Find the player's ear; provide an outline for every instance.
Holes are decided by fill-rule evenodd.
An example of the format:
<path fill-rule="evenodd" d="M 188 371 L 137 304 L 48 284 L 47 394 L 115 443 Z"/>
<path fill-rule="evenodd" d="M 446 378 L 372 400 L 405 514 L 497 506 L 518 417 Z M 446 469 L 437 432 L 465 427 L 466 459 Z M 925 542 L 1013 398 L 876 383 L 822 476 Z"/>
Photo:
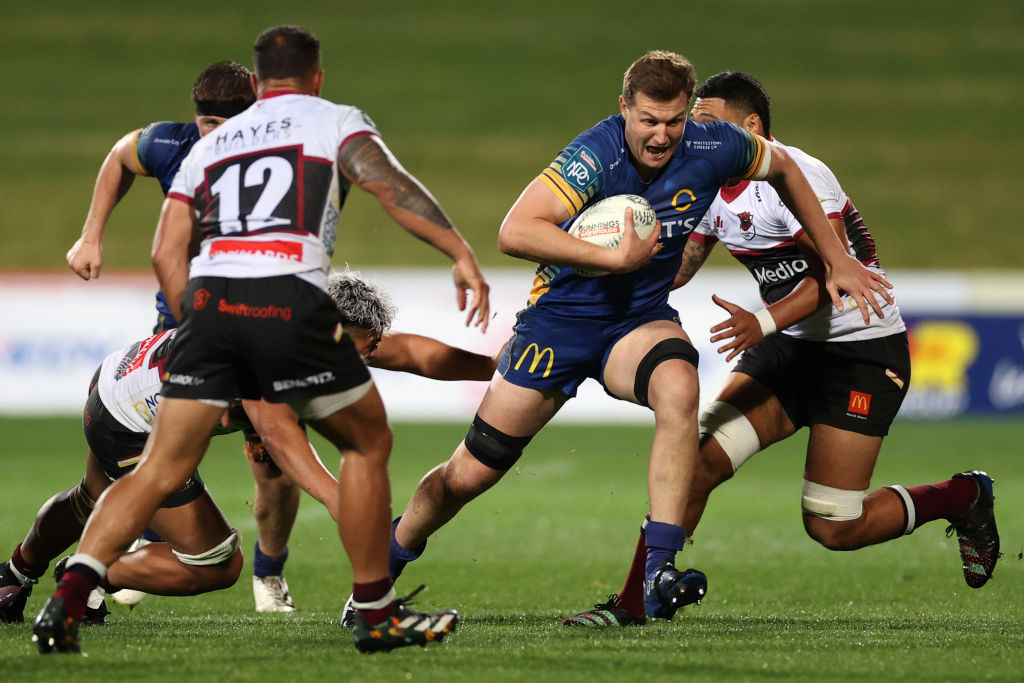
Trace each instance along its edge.
<path fill-rule="evenodd" d="M 764 129 L 759 115 L 755 113 L 750 113 L 744 120 L 744 127 L 747 131 L 763 137 L 764 135 Z"/>
<path fill-rule="evenodd" d="M 321 92 L 322 87 L 325 73 L 323 70 L 319 70 L 314 77 L 314 94 L 319 97 Z"/>
<path fill-rule="evenodd" d="M 255 73 L 250 73 L 250 83 L 254 94 L 258 97 L 259 93 L 258 82 L 257 77 Z"/>
<path fill-rule="evenodd" d="M 620 95 L 619 98 L 620 113 L 625 117 L 628 106 L 623 96 Z"/>

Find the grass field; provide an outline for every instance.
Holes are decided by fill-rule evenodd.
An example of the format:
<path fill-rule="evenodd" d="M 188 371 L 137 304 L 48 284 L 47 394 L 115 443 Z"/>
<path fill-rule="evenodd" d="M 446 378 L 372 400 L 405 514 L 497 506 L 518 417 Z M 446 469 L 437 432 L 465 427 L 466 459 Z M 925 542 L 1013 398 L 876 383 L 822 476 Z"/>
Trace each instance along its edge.
<path fill-rule="evenodd" d="M 421 606 L 459 608 L 464 616 L 460 630 L 440 647 L 371 656 L 358 655 L 336 622 L 350 585 L 349 569 L 327 513 L 308 498 L 303 502 L 286 572 L 300 610 L 291 615 L 258 615 L 253 611 L 248 562 L 238 583 L 227 591 L 191 598 L 149 598 L 133 611 L 113 604 L 109 627 L 87 629 L 82 636 L 86 656 L 38 656 L 29 641 L 29 625 L 0 625 L 0 668 L 10 681 L 211 680 L 545 681 L 550 680 L 1020 680 L 1024 651 L 1024 515 L 1024 469 L 1020 464 L 1021 423 L 1009 420 L 897 424 L 884 450 L 874 484 L 934 482 L 962 469 L 982 467 L 994 475 L 1004 556 L 990 585 L 976 592 L 963 584 L 954 540 L 945 538 L 942 523 L 933 523 L 898 541 L 848 554 L 827 552 L 804 536 L 798 513 L 803 444 L 796 438 L 753 460 L 738 478 L 717 492 L 695 540 L 680 559 L 707 572 L 711 588 L 703 606 L 688 608 L 672 622 L 618 631 L 573 630 L 560 626 L 559 620 L 619 590 L 646 504 L 644 477 L 650 430 L 638 427 L 551 427 L 536 438 L 517 468 L 434 538 L 423 559 L 409 567 L 399 584 L 400 592 L 428 583 Z M 0 503 L 0 550 L 5 556 L 21 538 L 42 500 L 81 476 L 84 447 L 77 419 L 0 419 L 5 484 Z M 403 506 L 420 475 L 445 456 L 464 433 L 464 425 L 398 425 L 392 467 L 395 507 Z M 249 509 L 251 483 L 236 437 L 218 438 L 200 470 L 215 497 L 244 536 L 248 558 L 256 530 Z M 30 599 L 27 614 L 34 615 L 54 586 L 47 577 Z"/>
<path fill-rule="evenodd" d="M 1024 149 L 1024 131 L 1014 123 L 1024 101 L 1019 79 L 1024 57 L 1024 4 L 999 0 L 912 2 L 820 0 L 685 2 L 652 0 L 632 10 L 617 2 L 587 1 L 491 3 L 466 0 L 343 2 L 309 1 L 285 10 L 280 2 L 250 0 L 242 6 L 184 0 L 170 4 L 104 0 L 86 3 L 57 0 L 4 7 L 6 96 L 0 111 L 0 240 L 0 269 L 64 268 L 64 254 L 80 233 L 99 164 L 120 135 L 155 120 L 191 120 L 188 92 L 195 75 L 210 62 L 227 58 L 249 64 L 251 43 L 262 29 L 280 22 L 300 23 L 317 32 L 324 44 L 325 97 L 361 106 L 372 115 L 400 159 L 434 191 L 486 265 L 509 263 L 496 249 L 496 227 L 521 190 L 575 134 L 615 111 L 622 73 L 631 61 L 652 47 L 676 50 L 692 58 L 701 77 L 726 69 L 743 69 L 760 76 L 774 99 L 773 134 L 830 164 L 871 227 L 887 268 L 1017 268 L 1024 262 L 1024 241 L 1015 238 L 1017 173 L 1011 161 Z M 441 265 L 445 260 L 404 235 L 368 197 L 356 192 L 343 213 L 335 264 Z M 112 217 L 105 246 L 107 269 L 145 269 L 161 197 L 156 182 L 141 179 Z"/>

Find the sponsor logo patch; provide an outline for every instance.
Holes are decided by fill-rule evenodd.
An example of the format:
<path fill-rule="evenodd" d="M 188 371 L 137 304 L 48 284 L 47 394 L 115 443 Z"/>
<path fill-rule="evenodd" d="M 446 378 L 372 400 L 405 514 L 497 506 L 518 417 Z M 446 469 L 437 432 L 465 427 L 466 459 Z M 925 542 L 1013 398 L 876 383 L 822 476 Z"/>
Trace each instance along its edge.
<path fill-rule="evenodd" d="M 851 390 L 848 408 L 849 413 L 867 416 L 870 410 L 871 394 Z"/>
<path fill-rule="evenodd" d="M 326 371 L 303 378 L 280 380 L 273 381 L 273 387 L 275 391 L 284 391 L 296 388 L 302 388 L 322 385 L 330 382 L 335 379 L 334 373 L 330 371 Z"/>
<path fill-rule="evenodd" d="M 534 342 L 528 345 L 514 367 L 517 372 L 528 355 L 532 354 L 532 359 L 529 367 L 527 371 L 530 375 L 534 373 L 545 356 L 548 358 L 546 367 L 542 375 L 542 379 L 548 377 L 552 368 L 554 360 L 554 352 L 550 347 L 540 348 L 538 344 Z"/>
<path fill-rule="evenodd" d="M 202 288 L 195 292 L 193 303 L 193 309 L 197 311 L 204 309 L 211 295 L 209 291 Z"/>
<path fill-rule="evenodd" d="M 561 168 L 561 174 L 568 184 L 581 193 L 585 193 L 598 179 L 603 169 L 596 155 L 585 146 L 581 146 L 572 155 Z"/>
<path fill-rule="evenodd" d="M 268 241 L 226 240 L 222 239 L 215 242 L 211 245 L 209 254 L 211 258 L 220 255 L 246 255 L 265 256 L 294 261 L 301 261 L 303 253 L 303 244 L 281 240 Z"/>
<path fill-rule="evenodd" d="M 260 307 L 254 306 L 250 306 L 244 303 L 230 303 L 223 299 L 218 302 L 218 312 L 238 316 L 252 318 L 277 318 L 288 321 L 292 318 L 292 309 L 289 307 L 281 307 L 270 305 Z"/>

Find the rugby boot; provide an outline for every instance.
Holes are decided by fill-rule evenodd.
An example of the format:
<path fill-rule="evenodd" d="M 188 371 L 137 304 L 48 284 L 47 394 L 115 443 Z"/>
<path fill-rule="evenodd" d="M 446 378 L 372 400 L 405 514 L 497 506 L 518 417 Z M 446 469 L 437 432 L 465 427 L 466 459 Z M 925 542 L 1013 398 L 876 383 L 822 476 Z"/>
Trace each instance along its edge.
<path fill-rule="evenodd" d="M 971 588 L 980 588 L 991 578 L 1000 553 L 1000 542 L 994 512 L 993 480 L 984 471 L 974 470 L 953 475 L 953 478 L 968 479 L 977 483 L 979 492 L 975 501 L 965 514 L 953 520 L 946 530 L 947 538 L 955 532 L 957 536 L 965 581 Z"/>
<path fill-rule="evenodd" d="M 422 590 L 422 586 L 408 596 L 395 601 L 391 615 L 381 623 L 372 625 L 368 623 L 364 615 L 358 610 L 353 611 L 353 637 L 356 648 L 363 653 L 372 653 L 416 645 L 423 647 L 430 643 L 440 643 L 446 635 L 455 631 L 458 623 L 459 616 L 457 610 L 447 610 L 435 613 L 420 613 L 409 608 L 407 604 L 412 596 Z"/>
<path fill-rule="evenodd" d="M 110 613 L 105 603 L 105 597 L 106 593 L 104 589 L 96 587 L 89 594 L 85 613 L 80 623 L 87 626 L 100 625 L 106 625 L 105 618 Z M 56 583 L 59 583 L 66 569 L 66 565 L 70 556 L 65 556 L 55 564 L 53 572 L 53 577 Z"/>
<path fill-rule="evenodd" d="M 296 610 L 284 575 L 261 577 L 253 576 L 253 589 L 255 604 L 256 612 L 292 612 Z"/>
<path fill-rule="evenodd" d="M 692 568 L 682 571 L 677 570 L 671 563 L 666 562 L 656 569 L 653 577 L 645 581 L 644 607 L 647 617 L 670 620 L 679 608 L 689 604 L 699 604 L 707 592 L 707 580 L 704 573 Z"/>
<path fill-rule="evenodd" d="M 582 612 L 568 619 L 562 621 L 562 626 L 578 626 L 594 628 L 609 628 L 630 626 L 634 625 L 641 626 L 646 624 L 646 618 L 642 615 L 636 615 L 618 605 L 618 594 L 612 594 L 605 603 L 595 604 L 593 609 Z"/>
<path fill-rule="evenodd" d="M 358 611 L 354 605 L 354 596 L 350 594 L 343 608 L 340 625 L 343 628 L 351 629 L 355 627 L 355 614 Z M 396 605 L 409 605 L 413 603 L 413 598 L 426 588 L 426 584 L 422 584 L 407 595 L 396 599 Z"/>
<path fill-rule="evenodd" d="M 64 599 L 53 595 L 46 603 L 34 622 L 32 640 L 37 646 L 41 654 L 49 654 L 55 649 L 59 652 L 81 653 L 78 636 L 79 622 L 67 615 Z"/>
<path fill-rule="evenodd" d="M 20 623 L 24 621 L 24 609 L 27 599 L 31 594 L 34 581 L 30 579 L 28 583 L 23 583 L 14 572 L 9 561 L 0 564 L 0 621 L 7 623 Z"/>

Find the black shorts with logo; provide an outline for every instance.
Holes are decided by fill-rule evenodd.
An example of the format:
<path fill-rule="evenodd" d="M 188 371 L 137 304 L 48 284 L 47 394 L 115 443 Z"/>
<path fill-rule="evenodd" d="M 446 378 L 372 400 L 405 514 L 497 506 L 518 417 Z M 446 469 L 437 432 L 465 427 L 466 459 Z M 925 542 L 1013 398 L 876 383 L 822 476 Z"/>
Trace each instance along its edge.
<path fill-rule="evenodd" d="M 238 279 L 217 277 L 201 277 L 190 280 L 182 301 L 183 317 L 167 367 L 161 395 L 173 398 L 229 400 L 236 398 L 264 398 L 273 402 L 288 402 L 346 391 L 369 381 L 371 376 L 349 335 L 343 334 L 340 314 L 334 302 L 325 292 L 295 276 Z"/>
<path fill-rule="evenodd" d="M 824 342 L 796 339 L 784 334 L 772 335 L 745 351 L 733 371 L 749 375 L 768 387 L 779 400 L 796 428 L 812 424 L 823 424 L 870 436 L 885 436 L 902 403 L 910 384 L 910 359 L 907 334 L 898 333 L 877 339 L 849 342 Z"/>
<path fill-rule="evenodd" d="M 130 430 L 113 417 L 102 402 L 93 381 L 86 404 L 83 419 L 85 437 L 90 449 L 97 459 L 105 474 L 113 481 L 133 470 L 144 448 L 149 433 Z M 200 497 L 206 490 L 204 483 L 196 470 L 179 490 L 171 495 L 162 503 L 160 507 L 169 508 L 178 507 L 189 503 Z"/>

